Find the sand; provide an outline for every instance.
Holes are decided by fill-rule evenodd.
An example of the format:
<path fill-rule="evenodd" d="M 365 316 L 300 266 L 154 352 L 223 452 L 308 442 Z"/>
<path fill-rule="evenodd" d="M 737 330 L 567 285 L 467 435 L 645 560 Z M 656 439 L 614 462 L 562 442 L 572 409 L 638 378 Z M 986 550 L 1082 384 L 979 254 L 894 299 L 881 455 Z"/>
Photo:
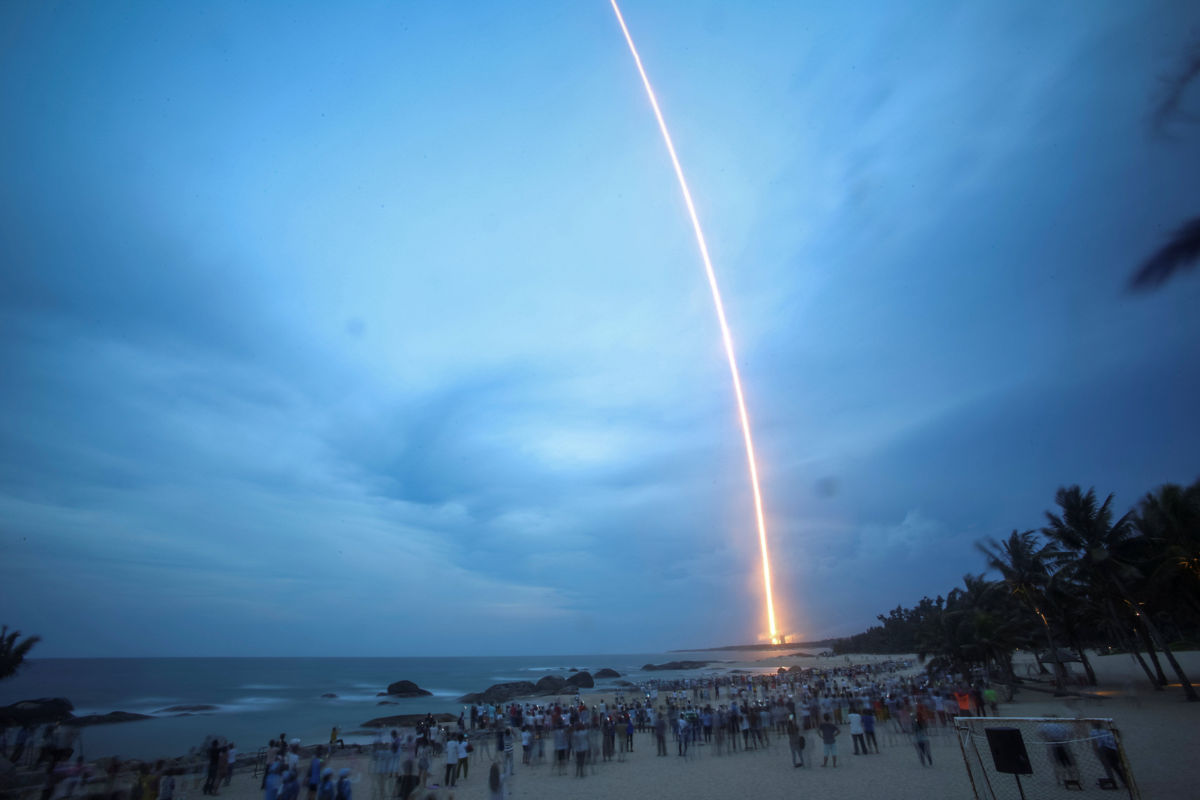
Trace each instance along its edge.
<path fill-rule="evenodd" d="M 757 798 L 820 797 L 846 799 L 930 800 L 974 797 L 956 736 L 950 731 L 932 736 L 933 768 L 921 766 L 911 743 L 905 737 L 888 735 L 880 725 L 880 755 L 854 756 L 847 731 L 840 738 L 839 767 L 820 768 L 820 741 L 809 731 L 806 758 L 811 767 L 793 769 L 786 737 L 772 736 L 770 748 L 714 757 L 711 747 L 695 747 L 688 758 L 677 757 L 673 741 L 668 741 L 669 756 L 657 757 L 651 733 L 635 734 L 635 751 L 620 761 L 598 762 L 585 779 L 575 778 L 573 763 L 565 776 L 557 775 L 550 761 L 528 767 L 518 763 L 511 787 L 511 798 L 571 798 L 605 800 L 616 798 Z M 1001 716 L 1037 716 L 1052 715 L 1113 718 L 1120 732 L 1143 799 L 1200 797 L 1200 758 L 1190 752 L 1191 737 L 1200 727 L 1200 703 L 1186 703 L 1178 686 L 1155 693 L 1130 656 L 1105 656 L 1093 660 L 1101 684 L 1096 690 L 1104 699 L 1059 698 L 1021 690 L 1013 702 L 1000 704 Z M 429 789 L 413 796 L 466 799 L 487 798 L 488 756 L 478 751 L 472 757 L 469 777 L 452 789 Z M 333 759 L 333 768 L 350 767 L 355 780 L 355 800 L 374 800 L 365 757 L 342 752 Z M 223 800 L 260 800 L 259 782 L 245 770 L 220 792 Z M 740 664 L 747 669 L 782 666 L 830 666 L 846 663 L 839 657 L 820 659 L 781 658 Z M 1186 671 L 1200 679 L 1200 653 L 1183 653 L 1180 658 Z M 1081 795 L 1056 788 L 1052 795 L 1126 797 L 1123 792 L 1100 792 L 1093 787 Z M 204 796 L 189 785 L 177 800 L 198 800 Z M 856 656 L 853 663 L 865 663 L 882 657 Z M 604 694 L 586 694 L 588 703 L 598 702 Z M 443 766 L 435 759 L 435 781 Z"/>

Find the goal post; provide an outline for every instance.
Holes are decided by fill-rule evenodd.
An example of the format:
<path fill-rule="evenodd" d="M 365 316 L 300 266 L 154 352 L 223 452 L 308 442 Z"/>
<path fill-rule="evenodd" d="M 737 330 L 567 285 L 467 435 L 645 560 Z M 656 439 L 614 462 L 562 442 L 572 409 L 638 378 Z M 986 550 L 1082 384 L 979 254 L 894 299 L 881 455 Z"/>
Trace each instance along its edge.
<path fill-rule="evenodd" d="M 1141 799 L 1117 728 L 1109 718 L 1028 717 L 955 717 L 954 726 L 976 800 L 1033 800 L 1078 791 L 1084 796 Z"/>

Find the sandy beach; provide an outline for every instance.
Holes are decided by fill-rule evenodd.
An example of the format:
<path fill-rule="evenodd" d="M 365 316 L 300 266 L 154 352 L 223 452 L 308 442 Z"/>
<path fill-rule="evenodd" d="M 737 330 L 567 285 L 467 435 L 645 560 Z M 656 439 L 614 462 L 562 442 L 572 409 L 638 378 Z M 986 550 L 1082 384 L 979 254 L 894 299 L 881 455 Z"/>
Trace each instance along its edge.
<path fill-rule="evenodd" d="M 711 746 L 693 747 L 688 757 L 678 757 L 671 742 L 668 757 L 656 757 L 653 733 L 636 733 L 634 752 L 594 765 L 582 779 L 573 776 L 573 768 L 559 776 L 549 760 L 526 767 L 518 762 L 509 787 L 511 798 L 570 798 L 655 797 L 659 798 L 812 796 L 925 800 L 974 797 L 957 738 L 949 727 L 932 734 L 933 767 L 922 767 L 908 738 L 880 727 L 878 755 L 853 756 L 848 735 L 841 737 L 839 767 L 820 768 L 820 741 L 810 730 L 806 750 L 807 768 L 794 769 L 785 736 L 772 736 L 770 747 L 718 756 Z M 1000 716 L 1112 717 L 1120 732 L 1138 786 L 1144 798 L 1183 798 L 1193 796 L 1200 781 L 1200 760 L 1190 757 L 1188 732 L 1196 729 L 1200 705 L 1186 703 L 1177 686 L 1163 692 L 1153 692 L 1129 655 L 1098 657 L 1093 661 L 1100 681 L 1093 698 L 1061 697 L 1023 689 L 1011 703 L 1000 703 Z M 453 788 L 431 786 L 414 797 L 486 799 L 490 756 L 480 748 L 472 755 L 469 776 Z M 338 752 L 330 766 L 351 769 L 356 800 L 375 800 L 367 771 L 368 755 Z M 758 672 L 784 665 L 830 667 L 847 664 L 845 658 L 782 658 L 725 665 Z M 262 797 L 258 781 L 244 768 L 220 794 L 227 800 L 257 800 Z M 1200 674 L 1200 653 L 1182 653 L 1179 659 L 1190 674 Z M 182 781 L 175 800 L 202 796 L 189 780 Z M 1125 796 L 1088 786 L 1083 795 Z M 583 695 L 590 706 L 612 697 L 591 693 Z M 876 656 L 854 656 L 849 661 L 859 663 L 885 660 Z M 437 760 L 431 784 L 440 777 L 441 765 Z"/>

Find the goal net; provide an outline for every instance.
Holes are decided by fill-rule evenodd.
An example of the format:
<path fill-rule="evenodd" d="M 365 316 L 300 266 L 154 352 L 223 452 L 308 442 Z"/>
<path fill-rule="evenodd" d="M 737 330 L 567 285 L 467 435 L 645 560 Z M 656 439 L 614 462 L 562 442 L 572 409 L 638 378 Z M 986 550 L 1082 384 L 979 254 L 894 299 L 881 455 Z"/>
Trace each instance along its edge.
<path fill-rule="evenodd" d="M 1099 718 L 1027 717 L 955 717 L 954 725 L 967 769 L 977 800 L 1018 800 L 1059 796 L 1086 796 L 1141 800 L 1119 734 L 1111 719 Z"/>

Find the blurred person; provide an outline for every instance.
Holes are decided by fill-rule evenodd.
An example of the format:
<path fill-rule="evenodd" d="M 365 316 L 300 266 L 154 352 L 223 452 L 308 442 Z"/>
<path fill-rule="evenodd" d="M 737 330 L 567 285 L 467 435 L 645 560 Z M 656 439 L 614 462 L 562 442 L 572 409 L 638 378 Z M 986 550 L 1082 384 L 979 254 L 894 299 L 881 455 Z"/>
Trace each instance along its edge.
<path fill-rule="evenodd" d="M 335 794 L 335 800 L 353 800 L 353 792 L 350 774 L 351 772 L 349 768 L 342 768 L 339 772 L 339 778 L 336 785 Z"/>
<path fill-rule="evenodd" d="M 833 767 L 836 768 L 837 764 L 837 738 L 841 732 L 840 728 L 833 722 L 832 715 L 827 713 L 823 715 L 823 720 L 818 729 L 823 741 L 823 750 L 824 756 L 822 767 L 827 766 L 831 756 L 833 761 Z"/>

